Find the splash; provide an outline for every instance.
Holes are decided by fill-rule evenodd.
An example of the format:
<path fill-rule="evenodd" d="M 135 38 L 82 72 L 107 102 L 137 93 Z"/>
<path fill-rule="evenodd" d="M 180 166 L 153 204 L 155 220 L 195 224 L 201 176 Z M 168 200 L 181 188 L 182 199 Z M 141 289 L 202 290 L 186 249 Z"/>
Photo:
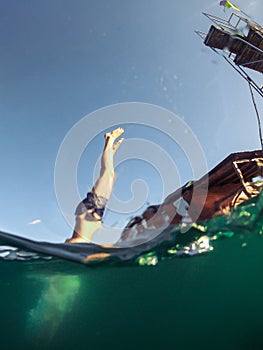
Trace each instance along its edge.
<path fill-rule="evenodd" d="M 156 266 L 161 260 L 168 259 L 175 257 L 193 257 L 198 255 L 211 253 L 215 249 L 214 242 L 226 237 L 230 238 L 243 233 L 248 233 L 252 235 L 263 235 L 263 194 L 262 192 L 257 196 L 244 202 L 236 207 L 227 215 L 218 216 L 206 221 L 192 224 L 189 230 L 185 232 L 183 229 L 185 224 L 177 225 L 171 225 L 153 239 L 145 243 L 130 247 L 117 248 L 105 247 L 94 244 L 55 244 L 44 242 L 36 242 L 8 234 L 0 233 L 0 238 L 3 243 L 0 247 L 0 258 L 7 260 L 31 260 L 46 259 L 47 261 L 57 257 L 82 263 L 88 265 L 110 264 L 111 265 L 123 265 Z M 220 245 L 217 245 L 217 249 L 220 249 Z M 55 285 L 55 280 L 51 283 Z"/>
<path fill-rule="evenodd" d="M 184 235 L 180 233 L 180 228 L 170 229 L 176 244 L 169 246 L 169 241 L 163 242 L 150 252 L 142 255 L 135 260 L 141 266 L 157 265 L 155 263 L 162 259 L 174 256 L 193 256 L 208 253 L 214 250 L 213 242 L 222 238 L 230 238 L 237 234 L 248 233 L 252 235 L 263 235 L 263 193 L 261 192 L 258 196 L 244 202 L 236 207 L 227 215 L 219 216 L 209 220 L 199 223 L 192 224 L 191 229 Z M 247 243 L 243 243 L 243 248 Z"/>

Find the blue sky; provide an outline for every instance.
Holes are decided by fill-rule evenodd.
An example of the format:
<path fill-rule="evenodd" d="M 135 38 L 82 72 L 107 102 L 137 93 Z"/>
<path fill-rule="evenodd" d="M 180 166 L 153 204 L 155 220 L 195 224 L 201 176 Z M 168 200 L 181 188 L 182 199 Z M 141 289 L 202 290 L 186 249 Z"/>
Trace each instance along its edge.
<path fill-rule="evenodd" d="M 174 112 L 189 125 L 197 137 L 204 151 L 209 170 L 231 152 L 255 149 L 259 148 L 256 119 L 247 85 L 236 73 L 208 48 L 204 46 L 194 30 L 208 31 L 211 23 L 202 15 L 202 11 L 228 18 L 230 10 L 224 12 L 218 1 L 204 0 L 187 2 L 173 0 L 157 1 L 136 0 L 132 1 L 115 0 L 109 1 L 70 0 L 22 1 L 15 0 L 11 2 L 0 1 L 0 84 L 1 180 L 0 217 L 1 229 L 38 240 L 62 241 L 71 234 L 71 229 L 65 221 L 58 207 L 54 187 L 54 166 L 58 150 L 65 135 L 81 118 L 98 109 L 112 104 L 128 102 L 141 102 L 155 104 Z M 161 199 L 159 179 L 149 165 L 139 163 L 134 160 L 120 167 L 115 193 L 125 199 L 130 195 L 129 183 L 139 174 L 149 186 L 149 202 L 154 203 Z M 92 186 L 91 170 L 103 145 L 102 138 L 98 136 L 83 155 L 78 169 L 79 191 L 83 196 L 88 186 Z M 182 184 L 191 178 L 191 172 L 178 149 L 160 137 L 160 143 L 177 161 Z M 233 2 L 262 24 L 263 3 L 259 1 L 240 0 Z M 130 124 L 126 132 L 126 138 L 141 137 L 156 142 L 159 136 L 154 131 Z M 127 217 L 106 215 L 109 224 L 115 222 L 122 226 Z M 32 226 L 27 223 L 37 219 L 42 221 Z"/>

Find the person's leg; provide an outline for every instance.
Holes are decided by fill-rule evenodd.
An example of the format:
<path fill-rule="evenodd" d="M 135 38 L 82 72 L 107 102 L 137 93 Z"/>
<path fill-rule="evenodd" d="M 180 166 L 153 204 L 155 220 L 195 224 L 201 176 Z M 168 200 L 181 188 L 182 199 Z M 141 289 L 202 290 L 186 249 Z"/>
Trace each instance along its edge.
<path fill-rule="evenodd" d="M 115 140 L 125 131 L 123 129 L 119 128 L 109 133 L 105 134 L 105 145 L 101 159 L 101 169 L 99 178 L 92 189 L 92 193 L 88 193 L 86 198 L 79 204 L 75 212 L 76 218 L 76 222 L 72 238 L 66 240 L 66 243 L 85 243 L 90 242 L 95 231 L 101 227 L 101 221 L 106 203 L 112 192 L 115 174 L 114 171 L 114 163 L 113 159 L 116 151 L 122 142 L 123 138 L 118 141 Z"/>
<path fill-rule="evenodd" d="M 114 155 L 116 151 L 122 142 L 123 138 L 116 142 L 114 141 L 125 131 L 121 128 L 116 129 L 111 132 L 105 134 L 105 144 L 103 152 L 101 159 L 101 164 L 100 177 L 96 182 L 92 190 L 97 196 L 101 196 L 108 200 L 112 192 L 114 181 L 115 176 L 114 165 Z"/>

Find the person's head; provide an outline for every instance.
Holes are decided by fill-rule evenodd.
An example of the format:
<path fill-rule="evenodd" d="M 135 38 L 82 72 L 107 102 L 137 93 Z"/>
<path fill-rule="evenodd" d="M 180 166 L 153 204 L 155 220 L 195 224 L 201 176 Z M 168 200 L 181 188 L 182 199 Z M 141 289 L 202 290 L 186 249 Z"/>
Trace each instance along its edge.
<path fill-rule="evenodd" d="M 160 206 L 158 205 L 152 205 L 148 207 L 147 208 L 142 215 L 145 220 L 147 221 L 153 217 L 157 212 Z"/>
<path fill-rule="evenodd" d="M 142 217 L 138 216 L 136 216 L 130 220 L 127 225 L 126 228 L 131 228 L 135 225 L 141 223 L 142 219 Z"/>

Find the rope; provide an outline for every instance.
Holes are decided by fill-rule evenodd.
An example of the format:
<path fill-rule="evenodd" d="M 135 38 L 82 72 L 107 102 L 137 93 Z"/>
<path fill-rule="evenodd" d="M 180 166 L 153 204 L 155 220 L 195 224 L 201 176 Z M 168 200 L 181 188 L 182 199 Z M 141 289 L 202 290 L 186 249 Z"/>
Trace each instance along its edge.
<path fill-rule="evenodd" d="M 263 144 L 262 131 L 261 122 L 258 110 L 255 99 L 252 88 L 251 83 L 248 79 L 248 81 L 249 86 L 251 97 L 252 97 L 252 101 L 254 106 L 257 118 L 258 128 L 259 135 L 261 146 L 262 152 L 263 154 Z"/>
<path fill-rule="evenodd" d="M 259 135 L 262 153 L 263 153 L 263 140 L 261 122 L 258 110 L 253 92 L 252 87 L 258 92 L 261 97 L 263 97 L 263 92 L 262 90 L 250 77 L 240 66 L 236 67 L 229 59 L 215 49 L 211 47 L 210 47 L 213 51 L 224 59 L 228 63 L 245 79 L 246 79 L 249 85 L 250 92 L 252 99 L 257 118 L 258 128 Z"/>
<path fill-rule="evenodd" d="M 218 52 L 215 48 L 211 47 L 210 48 L 211 50 L 215 52 L 215 53 L 226 61 L 233 69 L 247 81 L 250 81 L 251 84 L 257 93 L 262 97 L 263 97 L 263 91 L 251 78 L 239 65 L 234 65 L 230 60 L 230 59 L 220 52 Z"/>

